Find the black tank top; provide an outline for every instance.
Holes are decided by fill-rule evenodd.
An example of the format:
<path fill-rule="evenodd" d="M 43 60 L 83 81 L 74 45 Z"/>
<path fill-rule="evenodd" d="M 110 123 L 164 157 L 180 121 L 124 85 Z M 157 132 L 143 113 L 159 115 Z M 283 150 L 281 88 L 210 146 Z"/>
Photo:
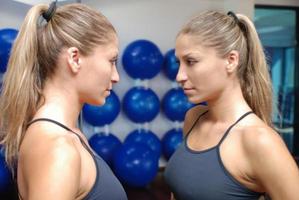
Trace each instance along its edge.
<path fill-rule="evenodd" d="M 81 136 L 73 131 L 69 128 L 62 124 L 54 120 L 46 118 L 39 118 L 30 122 L 27 127 L 28 127 L 32 124 L 38 121 L 46 121 L 57 124 L 59 126 L 76 135 L 79 139 L 84 148 L 89 152 L 93 159 L 95 163 L 96 167 L 96 179 L 94 184 L 92 188 L 88 194 L 82 199 L 87 200 L 127 200 L 127 197 L 125 191 L 123 187 L 110 168 L 102 158 L 96 154 L 91 151 L 90 149 L 81 137 Z M 19 194 L 20 199 L 22 199 L 20 195 Z"/>
<path fill-rule="evenodd" d="M 230 131 L 238 122 L 252 112 L 248 112 L 243 115 L 233 124 L 229 127 L 217 145 L 208 149 L 200 151 L 194 151 L 187 146 L 187 140 L 188 136 L 201 116 L 208 112 L 206 112 L 200 115 L 191 128 L 183 142 L 170 159 L 167 164 L 164 175 L 166 181 L 174 195 L 176 200 L 257 200 L 262 194 L 253 191 L 247 188 L 232 176 L 225 167 L 221 159 L 219 147 Z"/>

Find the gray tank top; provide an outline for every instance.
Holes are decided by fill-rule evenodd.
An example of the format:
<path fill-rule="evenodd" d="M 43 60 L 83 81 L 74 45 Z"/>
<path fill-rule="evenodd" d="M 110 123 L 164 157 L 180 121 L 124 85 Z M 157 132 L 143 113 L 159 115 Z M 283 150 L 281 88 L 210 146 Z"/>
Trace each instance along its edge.
<path fill-rule="evenodd" d="M 79 134 L 76 133 L 69 128 L 62 124 L 54 120 L 46 118 L 40 118 L 34 120 L 29 123 L 27 127 L 31 125 L 33 123 L 39 121 L 46 121 L 54 123 L 63 128 L 78 136 L 83 146 L 90 154 L 94 160 L 96 167 L 96 174 L 97 174 L 95 182 L 92 188 L 85 198 L 83 199 L 86 200 L 127 200 L 127 197 L 125 191 L 123 187 L 110 168 L 102 158 L 96 154 L 91 151 Z M 21 196 L 20 199 L 22 199 Z"/>
<path fill-rule="evenodd" d="M 210 148 L 202 151 L 194 151 L 187 146 L 187 140 L 189 133 L 190 133 L 200 117 L 206 113 L 206 112 L 200 115 L 191 128 L 183 142 L 169 160 L 166 167 L 164 175 L 166 181 L 174 195 L 176 200 L 257 200 L 263 194 L 252 191 L 244 186 L 227 171 L 221 160 L 219 147 L 230 131 L 239 121 L 252 112 L 247 112 L 228 128 L 224 135 L 216 146 Z"/>

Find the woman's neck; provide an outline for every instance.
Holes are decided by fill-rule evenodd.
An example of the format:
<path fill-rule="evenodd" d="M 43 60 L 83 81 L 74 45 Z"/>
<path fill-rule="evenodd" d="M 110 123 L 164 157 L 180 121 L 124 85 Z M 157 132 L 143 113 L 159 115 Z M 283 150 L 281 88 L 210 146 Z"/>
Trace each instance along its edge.
<path fill-rule="evenodd" d="M 230 87 L 232 88 L 228 88 L 222 92 L 219 96 L 210 101 L 208 101 L 209 111 L 209 115 L 210 119 L 216 122 L 224 122 L 222 123 L 228 122 L 230 123 L 237 120 L 238 118 L 246 112 L 251 111 L 251 109 L 244 98 L 240 87 Z"/>
<path fill-rule="evenodd" d="M 51 84 L 47 84 L 43 91 L 43 94 L 45 98 L 45 102 L 44 103 L 38 110 L 34 117 L 37 118 L 45 117 L 46 118 L 50 118 L 58 121 L 68 126 L 70 127 L 68 128 L 73 128 L 77 127 L 77 122 L 79 114 L 82 108 L 82 103 L 81 105 L 78 99 L 78 98 L 73 91 L 63 87 L 54 86 Z"/>

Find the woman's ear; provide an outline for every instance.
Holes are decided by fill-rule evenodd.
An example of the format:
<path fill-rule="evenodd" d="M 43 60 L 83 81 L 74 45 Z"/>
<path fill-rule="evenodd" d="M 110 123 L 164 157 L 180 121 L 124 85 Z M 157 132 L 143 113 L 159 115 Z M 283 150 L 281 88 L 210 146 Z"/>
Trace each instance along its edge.
<path fill-rule="evenodd" d="M 228 54 L 227 58 L 227 62 L 226 69 L 228 73 L 233 73 L 236 69 L 239 63 L 239 52 L 235 50 L 233 50 Z"/>
<path fill-rule="evenodd" d="M 80 58 L 79 49 L 75 47 L 71 47 L 67 49 L 67 59 L 68 65 L 73 73 L 78 73 L 80 69 L 81 65 L 80 67 Z"/>

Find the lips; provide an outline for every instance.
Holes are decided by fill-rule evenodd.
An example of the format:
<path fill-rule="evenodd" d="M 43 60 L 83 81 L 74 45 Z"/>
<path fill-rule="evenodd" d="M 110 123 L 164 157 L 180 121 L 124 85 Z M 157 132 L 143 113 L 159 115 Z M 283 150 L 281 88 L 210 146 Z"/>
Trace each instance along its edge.
<path fill-rule="evenodd" d="M 194 90 L 194 88 L 183 88 L 184 91 L 189 91 Z"/>
<path fill-rule="evenodd" d="M 108 89 L 104 90 L 108 93 L 109 96 L 111 93 L 112 89 Z"/>
<path fill-rule="evenodd" d="M 193 88 L 183 88 L 184 93 L 186 94 L 190 93 L 195 89 Z"/>

